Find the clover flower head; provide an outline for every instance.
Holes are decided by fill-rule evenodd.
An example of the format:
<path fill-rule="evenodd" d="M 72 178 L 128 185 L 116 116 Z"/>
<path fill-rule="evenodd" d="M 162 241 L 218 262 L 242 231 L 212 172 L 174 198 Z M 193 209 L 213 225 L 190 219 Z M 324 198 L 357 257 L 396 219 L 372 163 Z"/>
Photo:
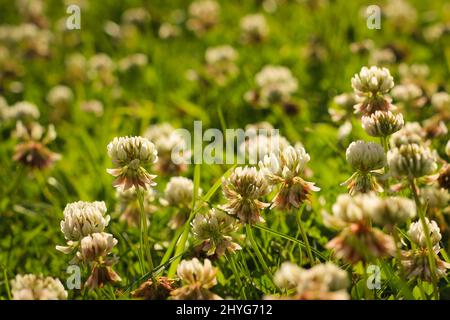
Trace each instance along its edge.
<path fill-rule="evenodd" d="M 401 197 L 388 197 L 386 198 L 377 198 L 373 203 L 372 201 L 371 206 L 369 209 L 371 217 L 374 223 L 382 226 L 386 225 L 391 226 L 399 225 L 416 216 L 416 207 L 415 202 L 407 198 Z"/>
<path fill-rule="evenodd" d="M 221 298 L 210 291 L 210 289 L 217 284 L 216 275 L 218 269 L 213 267 L 209 259 L 205 259 L 203 264 L 196 258 L 193 259 L 181 261 L 177 269 L 177 274 L 183 285 L 182 287 L 171 292 L 172 298 L 177 300 L 182 299 L 190 299 L 199 300 L 212 299 L 216 300 Z"/>
<path fill-rule="evenodd" d="M 15 278 L 11 280 L 11 291 L 13 300 L 66 300 L 68 295 L 67 292 L 59 279 L 50 277 L 45 277 L 41 275 L 27 274 L 24 275 L 18 274 Z"/>
<path fill-rule="evenodd" d="M 3 113 L 3 118 L 7 120 L 14 120 L 18 121 L 21 120 L 27 122 L 32 120 L 36 120 L 40 117 L 40 113 L 38 107 L 34 104 L 30 102 L 26 101 L 20 101 L 9 107 L 4 108 Z"/>
<path fill-rule="evenodd" d="M 406 83 L 408 84 L 401 84 L 396 86 L 392 89 L 391 94 L 394 99 L 398 101 L 407 102 L 409 102 L 422 96 L 423 93 L 421 88 L 415 84 L 411 83 Z"/>
<path fill-rule="evenodd" d="M 422 223 L 419 221 L 411 223 L 407 233 L 411 241 L 420 247 L 425 248 L 427 247 L 426 241 L 426 237 L 424 229 Z M 433 246 L 439 245 L 439 242 L 442 238 L 439 227 L 438 227 L 437 223 L 433 220 L 430 221 L 428 218 L 425 218 L 425 221 L 428 227 L 429 235 L 432 245 Z"/>
<path fill-rule="evenodd" d="M 207 63 L 213 65 L 221 63 L 227 63 L 232 62 L 236 60 L 238 55 L 235 49 L 232 47 L 228 45 L 221 45 L 223 46 L 210 47 L 206 50 L 205 55 L 205 59 Z"/>
<path fill-rule="evenodd" d="M 324 219 L 325 225 L 338 228 L 341 228 L 350 224 L 363 222 L 369 220 L 371 217 L 369 208 L 373 207 L 376 202 L 377 198 L 374 193 L 363 193 L 353 196 L 346 194 L 342 194 L 338 196 L 332 207 L 332 215 L 324 214 Z"/>
<path fill-rule="evenodd" d="M 393 88 L 394 84 L 393 78 L 387 68 L 379 68 L 375 66 L 371 66 L 370 68 L 366 67 L 362 67 L 361 71 L 357 74 L 355 74 L 351 81 L 352 86 L 356 93 L 360 95 L 371 94 L 385 94 L 389 92 Z"/>
<path fill-rule="evenodd" d="M 428 186 L 422 189 L 421 190 L 421 197 L 425 200 L 428 209 L 445 209 L 449 204 L 450 198 L 450 194 L 448 190 L 443 188 L 439 188 L 435 186 Z"/>
<path fill-rule="evenodd" d="M 431 103 L 433 107 L 437 110 L 444 110 L 450 108 L 450 95 L 446 92 L 436 92 L 438 93 L 434 93 L 431 97 Z"/>
<path fill-rule="evenodd" d="M 198 0 L 191 3 L 188 9 L 189 17 L 187 24 L 188 29 L 194 32 L 197 36 L 201 36 L 206 32 L 211 29 L 217 24 L 219 20 L 220 10 L 220 6 L 218 2 L 211 0 Z"/>
<path fill-rule="evenodd" d="M 242 40 L 246 43 L 255 43 L 260 42 L 266 38 L 268 34 L 269 30 L 265 17 L 261 14 L 250 14 L 241 18 L 240 22 L 241 36 Z"/>
<path fill-rule="evenodd" d="M 56 132 L 53 125 L 48 126 L 47 130 L 35 121 L 25 125 L 22 121 L 16 121 L 16 129 L 13 134 L 18 139 L 22 141 L 16 145 L 13 160 L 21 163 L 34 169 L 44 169 L 50 167 L 53 163 L 61 158 L 61 155 L 53 152 L 46 145 L 56 139 Z"/>
<path fill-rule="evenodd" d="M 252 164 L 257 163 L 263 159 L 263 157 L 271 153 L 277 154 L 283 150 L 290 145 L 286 138 L 278 134 L 271 134 L 271 129 L 261 129 L 265 132 L 257 133 L 256 129 L 246 129 L 246 132 L 249 132 L 249 137 L 239 146 L 239 150 L 240 154 L 244 155 L 248 154 L 249 163 Z"/>
<path fill-rule="evenodd" d="M 105 259 L 107 255 L 109 255 L 114 247 L 118 241 L 111 234 L 103 232 L 95 232 L 97 233 L 92 233 L 82 238 L 80 242 L 80 247 L 77 253 L 77 257 L 80 261 L 89 262 L 97 261 Z"/>
<path fill-rule="evenodd" d="M 407 122 L 403 128 L 392 135 L 390 140 L 390 144 L 394 147 L 400 147 L 401 145 L 414 143 L 419 145 L 423 144 L 425 136 L 425 131 L 418 122 Z"/>
<path fill-rule="evenodd" d="M 165 188 L 164 192 L 164 196 L 161 202 L 163 205 L 177 207 L 183 207 L 190 208 L 193 198 L 194 184 L 192 180 L 184 177 L 172 177 L 169 181 Z"/>
<path fill-rule="evenodd" d="M 74 242 L 79 242 L 81 239 L 90 234 L 104 231 L 110 220 L 110 215 L 105 215 L 107 210 L 104 201 L 89 202 L 79 201 L 67 204 L 64 210 L 64 219 L 60 222 L 61 230 L 69 243 L 69 247 L 63 247 L 57 246 L 57 249 L 65 253 L 69 253 L 71 251 L 70 244 Z"/>
<path fill-rule="evenodd" d="M 393 176 L 398 177 L 407 177 L 411 178 L 413 177 L 417 178 L 432 174 L 437 169 L 436 156 L 429 148 L 415 144 L 406 144 L 401 146 L 398 148 L 393 148 L 388 152 L 387 159 L 389 167 Z"/>
<path fill-rule="evenodd" d="M 379 144 L 371 142 L 366 142 L 359 140 L 350 144 L 346 151 L 346 158 L 349 164 L 356 170 L 363 172 L 368 172 L 374 170 L 380 169 L 384 166 L 386 162 L 386 158 L 383 147 Z"/>
<path fill-rule="evenodd" d="M 219 207 L 223 210 L 232 215 L 237 215 L 242 222 L 252 224 L 265 221 L 260 214 L 261 209 L 264 209 L 270 205 L 261 201 L 260 198 L 266 195 L 270 192 L 270 187 L 261 172 L 254 167 L 245 167 L 238 167 L 234 169 L 230 176 L 222 181 L 222 188 L 224 196 L 227 200 L 226 204 Z"/>
<path fill-rule="evenodd" d="M 54 87 L 48 92 L 46 99 L 50 106 L 57 108 L 65 106 L 72 101 L 73 97 L 73 95 L 72 91 L 69 87 L 62 85 L 58 85 Z"/>
<path fill-rule="evenodd" d="M 233 242 L 232 233 L 236 231 L 239 227 L 235 220 L 233 218 L 222 211 L 216 209 L 212 209 L 205 213 L 198 213 L 191 223 L 193 236 L 197 239 L 203 241 L 202 249 L 209 255 L 217 254 L 219 257 L 227 251 L 231 253 L 242 248 L 237 243 Z"/>
<path fill-rule="evenodd" d="M 376 111 L 370 115 L 361 117 L 362 126 L 368 135 L 376 137 L 385 137 L 390 135 L 400 130 L 404 126 L 404 122 L 403 117 L 401 113 L 395 114 L 390 111 Z"/>
<path fill-rule="evenodd" d="M 350 298 L 347 289 L 349 285 L 349 281 L 347 273 L 333 264 L 329 262 L 317 265 L 308 270 L 299 268 L 297 265 L 289 262 L 284 262 L 274 276 L 274 281 L 279 288 L 290 290 L 294 289 L 294 294 L 289 298 L 303 300 L 346 300 Z"/>
<path fill-rule="evenodd" d="M 147 185 L 152 186 L 157 185 L 153 180 L 156 176 L 148 173 L 144 166 L 156 163 L 158 159 L 157 152 L 155 145 L 147 139 L 140 137 L 117 137 L 107 145 L 108 154 L 116 168 L 106 170 L 117 179 L 112 183 L 115 187 L 119 187 L 125 190 L 130 188 L 133 186 L 147 188 Z"/>
<path fill-rule="evenodd" d="M 450 157 L 450 140 L 448 140 L 446 145 L 445 150 L 446 155 Z"/>

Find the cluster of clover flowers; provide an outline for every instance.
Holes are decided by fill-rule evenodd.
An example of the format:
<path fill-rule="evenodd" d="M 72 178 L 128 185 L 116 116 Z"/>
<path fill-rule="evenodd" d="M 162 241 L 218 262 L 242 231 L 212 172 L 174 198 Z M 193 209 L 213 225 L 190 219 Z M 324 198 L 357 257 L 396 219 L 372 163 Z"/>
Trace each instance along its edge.
<path fill-rule="evenodd" d="M 353 175 L 342 184 L 347 186 L 349 194 L 339 196 L 332 208 L 332 215 L 324 214 L 326 224 L 341 230 L 341 233 L 327 244 L 327 248 L 332 249 L 337 257 L 354 264 L 361 261 L 366 263 L 378 259 L 396 257 L 400 274 L 408 279 L 416 279 L 428 281 L 433 284 L 435 299 L 439 297 L 437 282 L 439 278 L 444 276 L 450 265 L 439 258 L 441 234 L 437 223 L 426 216 L 426 208 L 429 198 L 424 196 L 418 186 L 422 184 L 436 184 L 440 182 L 442 188 L 446 188 L 443 176 L 448 175 L 448 164 L 444 163 L 440 174 L 435 174 L 438 167 L 438 154 L 430 149 L 418 124 L 404 124 L 402 113 L 396 113 L 396 108 L 387 94 L 394 86 L 393 78 L 387 68 L 365 67 L 351 79 L 358 103 L 354 107 L 356 114 L 361 114 L 362 127 L 369 136 L 379 137 L 380 143 L 357 141 L 351 143 L 346 152 L 346 159 L 354 170 Z M 405 223 L 410 223 L 407 235 L 413 248 L 402 252 L 401 247 L 403 241 L 397 229 Z M 406 198 L 392 195 L 404 190 L 403 194 L 408 193 L 407 188 L 415 201 Z M 416 222 L 410 222 L 417 214 L 420 219 Z M 383 227 L 384 231 L 373 226 Z M 447 195 L 449 190 L 443 190 Z M 400 183 L 392 184 L 396 180 Z"/>

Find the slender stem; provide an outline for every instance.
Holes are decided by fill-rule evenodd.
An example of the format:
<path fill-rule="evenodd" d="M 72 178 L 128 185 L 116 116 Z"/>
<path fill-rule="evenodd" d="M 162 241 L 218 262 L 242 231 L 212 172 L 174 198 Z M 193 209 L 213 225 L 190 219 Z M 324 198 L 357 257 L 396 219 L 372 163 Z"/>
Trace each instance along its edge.
<path fill-rule="evenodd" d="M 9 285 L 9 282 L 7 273 L 7 269 L 5 267 L 4 269 L 4 277 L 5 287 L 7 294 L 9 300 L 12 300 L 12 297 Z"/>
<path fill-rule="evenodd" d="M 144 204 L 143 194 L 141 188 L 136 188 L 140 209 L 140 222 L 141 246 L 142 258 L 146 257 L 149 269 L 147 270 L 149 271 L 153 270 L 154 266 L 151 254 L 148 237 L 148 231 L 147 218 L 145 213 Z"/>
<path fill-rule="evenodd" d="M 396 251 L 396 255 L 397 263 L 400 271 L 400 275 L 403 279 L 404 274 L 405 274 L 402 262 L 401 261 L 401 241 L 396 225 L 392 226 L 392 235 L 394 239 Z"/>
<path fill-rule="evenodd" d="M 425 219 L 425 213 L 421 205 L 421 203 L 417 193 L 417 189 L 416 184 L 414 178 L 409 179 L 410 185 L 416 205 L 420 221 L 422 225 L 423 230 L 425 234 L 425 238 L 428 252 L 429 252 L 428 256 L 428 260 L 430 268 L 430 272 L 433 288 L 435 299 L 438 300 L 439 298 L 439 292 L 437 287 L 436 268 L 433 246 L 430 238 L 430 234 L 428 225 Z"/>
<path fill-rule="evenodd" d="M 260 251 L 258 246 L 253 236 L 253 233 L 252 228 L 250 224 L 246 224 L 246 230 L 247 236 L 251 244 L 260 263 L 264 270 L 267 274 L 271 275 L 270 269 L 269 268 L 266 263 L 261 252 Z"/>
<path fill-rule="evenodd" d="M 239 288 L 239 295 L 243 297 L 245 299 L 247 299 L 246 294 L 244 289 L 243 284 L 241 280 L 240 275 L 237 269 L 235 258 L 234 254 L 232 253 L 228 255 L 227 256 L 227 261 L 228 259 L 231 263 L 231 267 L 235 278 Z"/>
<path fill-rule="evenodd" d="M 389 179 L 387 175 L 388 174 L 389 168 L 387 164 L 384 167 L 384 172 L 385 176 L 383 180 L 384 188 L 384 194 L 387 194 L 389 186 Z M 385 136 L 381 137 L 380 136 L 382 146 L 383 146 L 386 156 L 389 150 L 389 146 L 388 137 L 383 137 Z"/>
<path fill-rule="evenodd" d="M 308 238 L 301 219 L 303 210 L 305 205 L 303 204 L 297 212 L 297 223 L 305 245 L 309 261 L 310 261 L 311 266 L 315 266 L 316 262 L 312 253 Z"/>

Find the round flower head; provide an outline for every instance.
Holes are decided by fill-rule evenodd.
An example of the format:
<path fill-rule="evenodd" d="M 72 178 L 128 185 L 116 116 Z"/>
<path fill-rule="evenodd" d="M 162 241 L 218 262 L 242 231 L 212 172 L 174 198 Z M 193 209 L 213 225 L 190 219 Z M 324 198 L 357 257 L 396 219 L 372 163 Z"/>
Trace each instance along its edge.
<path fill-rule="evenodd" d="M 184 260 L 178 265 L 177 274 L 183 285 L 182 287 L 171 292 L 172 298 L 176 300 L 211 300 L 209 299 L 217 300 L 221 298 L 208 290 L 217 284 L 216 276 L 217 272 L 217 268 L 212 267 L 211 260 L 205 259 L 203 264 L 196 258 L 189 260 Z"/>
<path fill-rule="evenodd" d="M 450 157 L 450 140 L 448 140 L 445 148 L 445 152 L 448 157 Z"/>
<path fill-rule="evenodd" d="M 77 254 L 77 258 L 82 261 L 89 262 L 97 261 L 104 259 L 107 255 L 111 253 L 113 248 L 118 242 L 111 234 L 102 232 L 100 233 L 93 233 L 83 238 L 80 243 L 80 248 Z"/>
<path fill-rule="evenodd" d="M 408 84 L 403 84 L 395 86 L 392 90 L 391 94 L 394 99 L 398 101 L 409 102 L 410 102 L 422 96 L 423 93 L 420 87 L 412 83 L 406 83 Z"/>
<path fill-rule="evenodd" d="M 312 192 L 321 190 L 313 184 L 314 183 L 303 180 L 300 176 L 302 174 L 307 162 L 309 162 L 310 157 L 303 147 L 296 147 L 288 146 L 279 153 L 271 153 L 265 156 L 263 160 L 259 164 L 261 171 L 269 183 L 274 184 L 281 183 L 281 187 L 274 200 L 274 207 L 278 207 L 282 209 L 290 210 L 292 207 L 299 208 L 302 203 L 309 200 Z"/>
<path fill-rule="evenodd" d="M 68 295 L 59 279 L 39 275 L 30 274 L 22 275 L 18 274 L 15 278 L 11 280 L 11 291 L 13 300 L 66 300 Z"/>
<path fill-rule="evenodd" d="M 351 81 L 354 91 L 361 100 L 361 102 L 354 107 L 356 111 L 368 115 L 378 110 L 382 110 L 387 111 L 393 108 L 388 99 L 383 96 L 385 94 L 394 86 L 393 78 L 390 74 L 388 69 L 373 66 L 369 68 L 363 67 L 359 74 L 355 74 Z"/>
<path fill-rule="evenodd" d="M 205 55 L 205 59 L 207 64 L 216 65 L 214 64 L 219 64 L 225 62 L 232 62 L 236 60 L 237 58 L 237 54 L 236 50 L 232 47 L 228 45 L 224 45 L 222 46 L 210 47 L 206 50 Z"/>
<path fill-rule="evenodd" d="M 345 300 L 350 298 L 346 290 L 349 285 L 347 273 L 333 264 L 329 262 L 317 265 L 308 270 L 302 269 L 295 265 L 289 262 L 285 262 L 277 272 L 274 277 L 274 281 L 279 288 L 288 290 L 295 289 L 295 294 L 289 297 L 293 299 L 304 300 Z"/>
<path fill-rule="evenodd" d="M 237 59 L 238 55 L 237 51 L 232 47 L 228 45 L 221 45 L 223 46 L 210 47 L 206 50 L 205 55 L 206 64 L 205 68 L 205 72 L 208 79 L 213 81 L 220 85 L 226 84 L 228 80 L 232 79 L 236 75 L 238 74 L 239 70 L 235 63 Z"/>
<path fill-rule="evenodd" d="M 68 105 L 73 98 L 73 94 L 70 88 L 66 86 L 60 85 L 59 85 L 52 88 L 47 95 L 47 101 L 49 105 L 55 108 L 63 107 Z"/>
<path fill-rule="evenodd" d="M 324 221 L 327 226 L 338 228 L 342 228 L 350 224 L 368 221 L 371 218 L 369 209 L 376 203 L 377 197 L 372 193 L 367 193 L 365 194 L 358 194 L 354 196 L 343 194 L 339 195 L 332 207 L 332 211 L 333 215 L 324 214 Z"/>
<path fill-rule="evenodd" d="M 90 234 L 98 232 L 103 232 L 110 220 L 110 216 L 105 214 L 107 210 L 104 201 L 89 202 L 80 201 L 67 204 L 64 210 L 64 220 L 62 220 L 60 226 L 65 238 L 68 242 L 68 247 L 61 246 L 57 246 L 56 249 L 66 254 L 70 253 L 82 238 Z"/>
<path fill-rule="evenodd" d="M 390 74 L 389 70 L 385 68 L 380 68 L 373 66 L 369 68 L 363 66 L 359 74 L 355 74 L 351 81 L 353 88 L 357 94 L 385 94 L 389 92 L 394 86 L 393 78 Z"/>
<path fill-rule="evenodd" d="M 412 143 L 422 145 L 425 137 L 425 132 L 418 122 L 407 122 L 402 129 L 392 135 L 390 140 L 390 144 L 394 147 L 399 147 L 406 144 L 414 144 Z"/>
<path fill-rule="evenodd" d="M 255 224 L 255 223 L 264 221 L 260 214 L 261 209 L 267 208 L 270 204 L 262 202 L 258 199 L 270 193 L 270 188 L 262 174 L 255 167 L 238 167 L 234 169 L 230 176 L 222 181 L 222 187 L 223 193 L 228 202 L 220 207 L 223 210 L 232 215 L 237 215 L 243 223 Z"/>
<path fill-rule="evenodd" d="M 248 152 L 248 163 L 253 164 L 257 164 L 261 160 L 267 155 L 271 153 L 277 154 L 283 150 L 290 145 L 286 138 L 278 134 L 271 134 L 271 129 L 261 129 L 251 128 L 246 130 L 246 134 L 248 133 L 248 137 L 239 147 L 239 151 L 240 155 L 245 156 Z"/>
<path fill-rule="evenodd" d="M 411 241 L 415 243 L 418 247 L 425 248 L 427 247 L 426 241 L 426 237 L 422 223 L 420 221 L 412 222 L 407 233 Z M 439 242 L 442 238 L 439 227 L 435 221 L 431 220 L 431 221 L 427 218 L 425 218 L 425 221 L 428 226 L 429 235 L 431 242 L 432 246 L 439 246 Z"/>
<path fill-rule="evenodd" d="M 293 93 L 297 91 L 298 87 L 298 83 L 288 68 L 281 66 L 277 66 L 267 65 L 254 77 L 258 88 L 257 93 L 259 101 L 258 102 L 261 107 L 268 107 L 270 104 L 287 102 Z"/>
<path fill-rule="evenodd" d="M 265 18 L 262 14 L 251 14 L 243 17 L 240 21 L 241 36 L 242 40 L 246 43 L 255 43 L 263 41 L 267 37 L 268 33 L 268 27 Z"/>
<path fill-rule="evenodd" d="M 163 205 L 177 207 L 190 207 L 192 203 L 194 187 L 194 184 L 192 180 L 184 177 L 172 177 L 169 181 L 165 188 L 164 193 L 164 197 L 160 200 Z"/>
<path fill-rule="evenodd" d="M 431 98 L 431 103 L 433 107 L 437 110 L 441 110 L 450 109 L 450 96 L 448 93 L 444 92 L 436 92 L 438 93 L 434 93 Z"/>
<path fill-rule="evenodd" d="M 435 155 L 431 150 L 426 147 L 415 144 L 408 144 L 406 145 L 402 145 L 398 148 L 391 149 L 388 153 L 387 158 L 389 167 L 393 176 L 398 177 L 403 177 L 416 178 L 432 174 L 437 168 Z"/>
<path fill-rule="evenodd" d="M 3 112 L 3 117 L 7 120 L 9 119 L 18 121 L 19 120 L 26 122 L 33 120 L 39 119 L 40 113 L 38 108 L 35 104 L 25 101 L 21 101 L 16 103 L 10 107 L 5 108 Z"/>
<path fill-rule="evenodd" d="M 424 199 L 427 206 L 427 209 L 444 209 L 448 207 L 450 199 L 450 195 L 449 191 L 443 188 L 439 188 L 434 186 L 429 186 L 422 189 L 421 190 L 421 197 Z"/>
<path fill-rule="evenodd" d="M 203 250 L 207 252 L 207 255 L 212 255 L 216 253 L 219 256 L 223 255 L 226 251 L 233 252 L 242 248 L 239 245 L 233 241 L 231 234 L 239 229 L 235 219 L 234 219 L 222 211 L 214 209 L 212 209 L 205 213 L 198 213 L 191 223 L 193 236 L 197 239 L 203 241 L 203 245 L 202 246 Z"/>
<path fill-rule="evenodd" d="M 401 197 L 396 197 L 380 198 L 376 197 L 378 198 L 370 204 L 372 205 L 368 208 L 370 212 L 371 217 L 374 223 L 382 226 L 386 225 L 392 227 L 398 224 L 404 223 L 409 219 L 416 217 L 416 207 L 415 202 L 407 198 Z"/>
<path fill-rule="evenodd" d="M 385 137 L 390 135 L 398 131 L 403 127 L 404 123 L 403 116 L 399 113 L 395 115 L 390 111 L 376 111 L 370 115 L 361 117 L 362 126 L 368 135 L 376 137 Z"/>
<path fill-rule="evenodd" d="M 192 31 L 198 36 L 204 35 L 203 34 L 212 28 L 218 23 L 220 11 L 220 5 L 216 1 L 210 0 L 198 0 L 191 3 L 188 10 L 189 14 L 189 18 L 187 22 L 187 27 Z"/>
<path fill-rule="evenodd" d="M 112 176 L 117 177 L 113 183 L 114 187 L 119 187 L 126 190 L 132 187 L 131 186 L 147 188 L 147 185 L 153 186 L 157 184 L 153 180 L 156 176 L 148 173 L 144 166 L 155 163 L 158 159 L 156 147 L 147 139 L 140 137 L 121 137 L 115 139 L 107 145 L 108 154 L 116 168 L 107 170 Z"/>
<path fill-rule="evenodd" d="M 366 142 L 359 140 L 350 144 L 346 151 L 346 158 L 349 164 L 356 170 L 363 172 L 368 172 L 374 170 L 380 169 L 384 166 L 386 162 L 386 158 L 383 147 L 376 143 L 370 142 Z"/>

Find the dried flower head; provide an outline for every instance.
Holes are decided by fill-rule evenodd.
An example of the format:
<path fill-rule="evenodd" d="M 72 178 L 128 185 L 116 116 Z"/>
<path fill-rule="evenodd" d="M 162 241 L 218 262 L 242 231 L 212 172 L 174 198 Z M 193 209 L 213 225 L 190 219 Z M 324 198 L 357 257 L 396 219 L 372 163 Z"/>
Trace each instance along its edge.
<path fill-rule="evenodd" d="M 306 181 L 301 178 L 307 162 L 309 162 L 310 156 L 301 145 L 297 147 L 288 146 L 278 153 L 271 153 L 265 156 L 262 162 L 261 160 L 259 165 L 264 176 L 270 184 L 281 184 L 280 189 L 273 201 L 274 207 L 289 210 L 293 207 L 298 208 L 306 201 L 310 201 L 312 192 L 321 190 L 311 182 Z"/>
<path fill-rule="evenodd" d="M 18 274 L 15 278 L 11 280 L 11 288 L 12 298 L 15 300 L 66 300 L 68 295 L 67 292 L 59 279 L 40 275 L 29 274 L 23 275 Z"/>
<path fill-rule="evenodd" d="M 260 198 L 268 194 L 270 190 L 270 188 L 261 172 L 254 167 L 249 167 L 238 167 L 234 169 L 230 176 L 222 181 L 222 188 L 224 196 L 227 200 L 226 204 L 219 207 L 223 210 L 232 215 L 237 215 L 240 220 L 244 223 L 255 224 L 255 223 L 264 221 L 260 214 L 261 209 L 267 208 L 270 204 L 261 201 Z"/>
<path fill-rule="evenodd" d="M 178 265 L 177 274 L 183 285 L 182 287 L 171 292 L 172 298 L 176 300 L 220 300 L 221 298 L 217 295 L 211 292 L 210 289 L 217 284 L 216 276 L 217 272 L 217 268 L 212 267 L 211 260 L 205 259 L 203 264 L 196 258 L 189 260 L 184 260 Z"/>
<path fill-rule="evenodd" d="M 110 220 L 110 215 L 105 215 L 107 210 L 105 203 L 102 201 L 89 202 L 79 201 L 67 204 L 64 210 L 64 220 L 62 220 L 60 226 L 66 240 L 75 242 L 79 241 L 84 237 L 90 234 L 104 231 Z"/>
<path fill-rule="evenodd" d="M 207 255 L 217 254 L 219 256 L 223 255 L 227 251 L 232 253 L 237 250 L 241 249 L 240 245 L 234 242 L 233 243 L 232 233 L 238 230 L 239 227 L 235 219 L 222 211 L 214 209 L 212 209 L 205 213 L 198 213 L 191 223 L 193 236 L 198 240 L 203 241 L 202 245 L 202 249 L 207 252 Z"/>
<path fill-rule="evenodd" d="M 116 138 L 107 145 L 108 154 L 116 168 L 110 169 L 106 171 L 115 177 L 117 177 L 113 183 L 113 186 L 122 188 L 124 191 L 132 187 L 131 186 L 147 188 L 147 185 L 154 186 L 157 184 L 152 180 L 157 176 L 148 173 L 145 167 L 158 161 L 157 151 L 155 145 L 147 139 L 140 137 L 122 137 Z"/>
<path fill-rule="evenodd" d="M 445 189 L 448 191 L 450 191 L 450 164 L 445 164 L 441 169 L 439 173 L 438 180 L 439 185 L 440 187 Z"/>
<path fill-rule="evenodd" d="M 387 157 L 389 167 L 393 176 L 400 177 L 416 178 L 432 174 L 437 169 L 436 156 L 429 148 L 415 144 L 406 144 L 401 146 L 398 148 L 394 148 L 389 151 Z"/>
<path fill-rule="evenodd" d="M 132 291 L 132 297 L 134 298 L 148 300 L 164 300 L 170 297 L 171 292 L 174 290 L 174 280 L 168 278 L 163 276 L 156 278 L 156 284 L 154 285 L 152 279 L 149 279 L 142 283 L 136 290 Z"/>
<path fill-rule="evenodd" d="M 106 283 L 114 283 L 122 281 L 120 277 L 111 267 L 117 262 L 117 259 L 113 257 L 112 258 L 108 257 L 114 247 L 118 242 L 111 234 L 102 232 L 100 233 L 93 233 L 83 238 L 80 243 L 80 247 L 75 257 L 80 261 L 89 263 L 92 267 L 91 274 L 87 280 L 85 286 L 91 289 L 101 287 Z"/>
<path fill-rule="evenodd" d="M 378 110 L 387 111 L 393 108 L 388 99 L 383 95 L 387 94 L 394 85 L 393 78 L 390 74 L 389 70 L 385 68 L 379 68 L 375 66 L 369 67 L 371 68 L 363 67 L 359 74 L 355 74 L 351 81 L 354 91 L 361 100 L 361 102 L 355 105 L 355 112 L 362 113 L 365 115 L 369 115 Z"/>
<path fill-rule="evenodd" d="M 51 142 L 56 139 L 56 132 L 53 125 L 50 125 L 46 131 L 38 122 L 33 122 L 25 126 L 21 121 L 17 121 L 14 136 L 22 141 L 16 145 L 13 160 L 36 169 L 44 169 L 50 167 L 53 163 L 61 158 L 60 154 L 54 153 L 46 146 Z"/>
<path fill-rule="evenodd" d="M 368 116 L 363 116 L 361 120 L 363 129 L 365 130 L 368 135 L 376 137 L 385 137 L 390 135 L 398 131 L 403 127 L 404 123 L 403 117 L 401 113 L 395 114 L 390 111 L 376 111 Z"/>
<path fill-rule="evenodd" d="M 241 38 L 244 43 L 257 43 L 263 41 L 267 37 L 269 30 L 265 17 L 261 14 L 250 14 L 245 16 L 240 20 Z"/>

